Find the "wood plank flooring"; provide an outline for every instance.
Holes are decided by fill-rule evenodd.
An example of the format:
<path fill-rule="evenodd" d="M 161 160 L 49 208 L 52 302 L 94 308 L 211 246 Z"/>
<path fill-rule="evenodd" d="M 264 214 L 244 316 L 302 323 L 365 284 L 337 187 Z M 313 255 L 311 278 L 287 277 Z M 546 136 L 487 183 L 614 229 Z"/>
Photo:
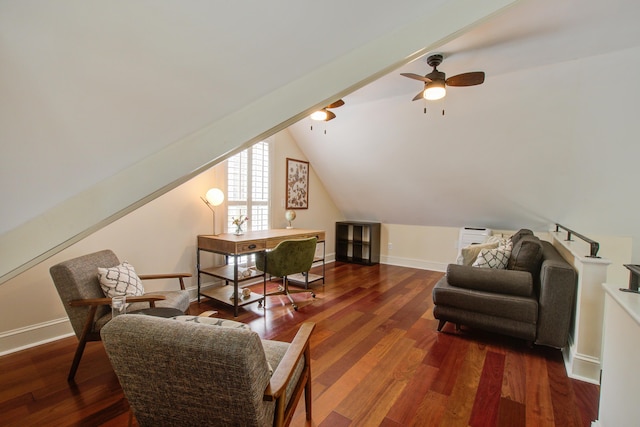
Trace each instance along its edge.
<path fill-rule="evenodd" d="M 536 346 L 529 348 L 520 340 L 464 329 L 458 333 L 448 323 L 441 334 L 436 331 L 437 322 L 432 315 L 431 290 L 442 273 L 386 265 L 364 266 L 336 263 L 327 265 L 325 286 L 315 285 L 316 299 L 307 294 L 294 295 L 300 310 L 294 311 L 285 296 L 270 297 L 265 311 L 254 304 L 243 309 L 237 319 L 250 324 L 263 338 L 290 341 L 302 321 L 313 321 L 317 323 L 312 339 L 313 421 L 307 425 L 304 416 L 304 405 L 301 400 L 291 425 L 326 427 L 357 426 L 587 426 L 597 417 L 599 387 L 567 378 L 560 351 Z M 89 343 L 72 387 L 65 381 L 77 342 L 76 338 L 68 338 L 0 358 L 0 426 L 125 426 L 129 420 L 128 404 L 112 371 L 101 343 Z M 220 311 L 218 317 L 233 318 L 232 309 L 204 299 L 189 308 L 193 314 L 212 309 Z M 262 293 L 262 284 L 251 287 Z"/>

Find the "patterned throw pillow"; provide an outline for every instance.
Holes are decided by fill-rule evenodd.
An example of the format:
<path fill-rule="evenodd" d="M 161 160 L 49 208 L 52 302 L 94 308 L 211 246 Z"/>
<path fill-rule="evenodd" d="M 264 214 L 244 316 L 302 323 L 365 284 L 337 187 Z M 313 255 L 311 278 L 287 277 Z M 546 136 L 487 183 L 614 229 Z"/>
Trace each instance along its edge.
<path fill-rule="evenodd" d="M 247 324 L 231 320 L 226 319 L 206 317 L 190 315 L 173 316 L 172 319 L 181 321 L 186 322 L 190 322 L 215 326 L 251 330 L 250 326 Z"/>
<path fill-rule="evenodd" d="M 99 281 L 105 296 L 110 298 L 123 295 L 132 296 L 142 296 L 144 293 L 144 288 L 141 280 L 137 275 L 132 265 L 125 261 L 117 266 L 109 268 L 98 268 Z"/>
<path fill-rule="evenodd" d="M 506 269 L 509 259 L 511 252 L 506 246 L 502 246 L 494 249 L 482 249 L 478 255 L 476 259 L 472 265 L 475 267 L 485 268 L 502 269 Z"/>

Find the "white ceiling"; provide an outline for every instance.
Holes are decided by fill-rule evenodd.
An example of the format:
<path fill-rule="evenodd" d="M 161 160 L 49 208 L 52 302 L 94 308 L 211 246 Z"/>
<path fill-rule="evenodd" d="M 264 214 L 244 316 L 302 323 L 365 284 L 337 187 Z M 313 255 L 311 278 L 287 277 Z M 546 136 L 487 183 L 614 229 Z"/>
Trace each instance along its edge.
<path fill-rule="evenodd" d="M 430 53 L 442 53 L 446 57 L 439 69 L 446 71 L 448 76 L 472 70 L 485 70 L 488 79 L 504 74 L 607 53 L 640 45 L 640 3 L 632 0 L 589 1 L 581 0 L 523 0 L 499 15 L 490 19 Z M 397 76 L 401 72 L 411 72 L 423 75 L 432 70 L 426 63 L 427 55 L 357 91 L 348 97 L 350 105 L 405 94 L 411 99 L 421 88 L 421 83 Z M 602 64 L 603 71 L 608 68 L 608 64 Z"/>
<path fill-rule="evenodd" d="M 589 124 L 591 98 L 584 106 L 579 103 L 590 86 L 606 91 L 610 84 L 620 90 L 619 99 L 606 106 L 635 105 L 640 88 L 635 84 L 634 63 L 625 67 L 633 53 L 616 62 L 615 52 L 640 46 L 640 3 L 629 0 L 608 2 L 584 1 L 525 0 L 430 53 L 444 53 L 445 59 L 439 69 L 449 76 L 469 71 L 485 70 L 487 79 L 482 86 L 449 89 L 446 99 L 423 115 L 424 101 L 410 102 L 423 83 L 400 76 L 401 71 L 424 75 L 431 70 L 425 56 L 344 97 L 346 105 L 335 110 L 337 119 L 319 125 L 305 119 L 289 128 L 341 209 L 348 218 L 378 220 L 389 223 L 458 226 L 487 226 L 504 230 L 525 226 L 543 231 L 552 222 L 569 222 L 565 225 L 595 233 L 640 236 L 633 217 L 620 213 L 620 207 L 636 210 L 628 204 L 628 191 L 634 191 L 629 176 L 620 176 L 621 162 L 637 149 L 629 139 L 629 132 L 635 132 L 634 109 L 610 115 L 630 119 L 619 126 L 607 117 L 611 108 L 600 117 L 598 132 L 614 133 L 612 126 L 625 137 L 608 139 L 609 150 L 596 154 L 581 151 L 579 145 L 592 135 L 582 136 Z M 624 172 L 640 179 L 632 164 Z M 598 179 L 599 185 L 584 185 Z M 609 212 L 600 215 L 604 205 Z"/>

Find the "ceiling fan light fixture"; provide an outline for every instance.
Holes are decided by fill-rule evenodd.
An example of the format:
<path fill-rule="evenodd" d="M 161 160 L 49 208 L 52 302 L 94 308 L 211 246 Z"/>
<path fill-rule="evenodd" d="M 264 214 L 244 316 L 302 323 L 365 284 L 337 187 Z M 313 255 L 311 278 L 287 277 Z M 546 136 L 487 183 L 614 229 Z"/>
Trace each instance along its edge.
<path fill-rule="evenodd" d="M 422 96 L 427 100 L 438 100 L 443 98 L 446 94 L 445 82 L 441 80 L 435 80 L 427 84 Z"/>
<path fill-rule="evenodd" d="M 328 116 L 328 114 L 326 110 L 322 109 L 323 110 L 316 111 L 310 115 L 310 118 L 313 120 L 319 121 L 323 121 L 327 120 Z"/>

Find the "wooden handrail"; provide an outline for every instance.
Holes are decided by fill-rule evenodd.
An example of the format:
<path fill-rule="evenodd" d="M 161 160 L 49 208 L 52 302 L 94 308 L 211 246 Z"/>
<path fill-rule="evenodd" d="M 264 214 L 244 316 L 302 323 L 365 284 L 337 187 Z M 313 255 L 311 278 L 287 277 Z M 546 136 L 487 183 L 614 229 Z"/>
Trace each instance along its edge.
<path fill-rule="evenodd" d="M 574 235 L 584 241 L 590 245 L 590 254 L 586 257 L 597 258 L 601 258 L 597 254 L 599 250 L 599 243 L 570 229 L 556 223 L 556 232 L 560 232 L 560 228 L 567 232 L 567 236 L 566 241 L 572 241 L 571 236 Z"/>

